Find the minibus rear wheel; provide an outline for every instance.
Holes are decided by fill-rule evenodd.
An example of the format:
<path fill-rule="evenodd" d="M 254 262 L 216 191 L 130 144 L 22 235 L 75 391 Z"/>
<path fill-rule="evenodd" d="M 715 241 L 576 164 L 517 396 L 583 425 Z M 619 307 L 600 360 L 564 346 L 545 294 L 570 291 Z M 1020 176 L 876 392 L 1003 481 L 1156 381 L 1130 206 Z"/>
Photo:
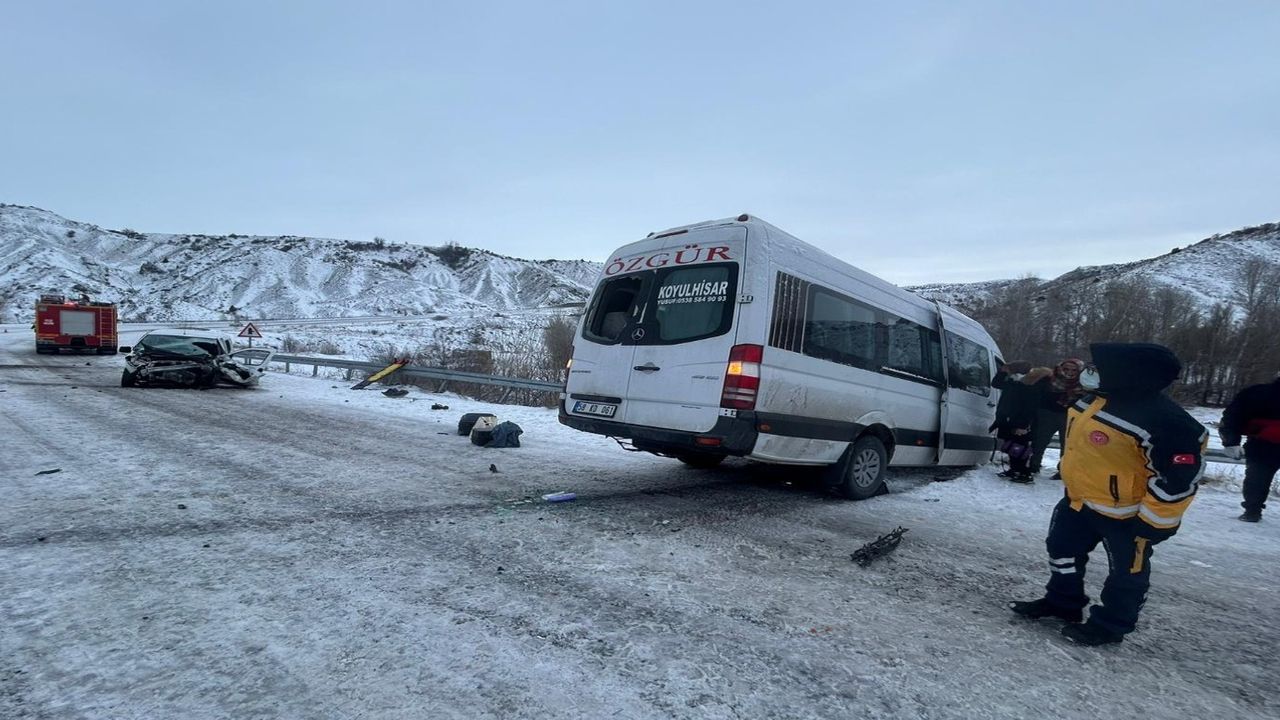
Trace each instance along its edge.
<path fill-rule="evenodd" d="M 706 453 L 683 453 L 676 455 L 676 458 L 685 464 L 695 468 L 712 468 L 717 466 L 725 459 L 725 455 Z"/>
<path fill-rule="evenodd" d="M 839 480 L 838 488 L 842 495 L 852 500 L 864 500 L 879 494 L 884 486 L 884 478 L 888 461 L 888 453 L 882 441 L 873 435 L 864 435 L 856 440 L 846 452 L 839 465 Z"/>

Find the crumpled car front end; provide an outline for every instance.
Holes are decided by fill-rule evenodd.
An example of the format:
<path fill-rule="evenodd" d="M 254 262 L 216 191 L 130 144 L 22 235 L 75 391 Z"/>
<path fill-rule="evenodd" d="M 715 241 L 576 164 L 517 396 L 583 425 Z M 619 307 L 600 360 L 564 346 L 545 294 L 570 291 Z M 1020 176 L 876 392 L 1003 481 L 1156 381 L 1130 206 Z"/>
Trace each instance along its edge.
<path fill-rule="evenodd" d="M 258 384 L 273 354 L 270 350 L 256 348 L 229 352 L 229 342 L 172 335 L 151 334 L 142 338 L 126 357 L 121 382 L 122 387 L 143 386 L 155 386 L 197 388 L 211 388 L 221 384 L 242 387 L 249 387 Z"/>
<path fill-rule="evenodd" d="M 180 387 L 212 387 L 217 384 L 217 375 L 212 357 L 208 361 L 159 359 L 149 357 L 145 354 L 127 356 L 125 361 L 126 367 L 122 376 L 122 386 L 149 385 Z"/>

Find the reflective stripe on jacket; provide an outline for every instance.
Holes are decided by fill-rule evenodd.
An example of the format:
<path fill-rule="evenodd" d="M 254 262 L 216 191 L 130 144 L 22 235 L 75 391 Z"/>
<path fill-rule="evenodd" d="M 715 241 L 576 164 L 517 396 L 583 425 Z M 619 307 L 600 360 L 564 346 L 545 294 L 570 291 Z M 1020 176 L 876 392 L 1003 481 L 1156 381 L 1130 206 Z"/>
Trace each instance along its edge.
<path fill-rule="evenodd" d="M 1067 436 L 1064 444 L 1061 471 L 1068 496 L 1074 509 L 1086 506 L 1103 515 L 1117 519 L 1138 517 L 1151 526 L 1165 530 L 1176 530 L 1186 509 L 1192 501 L 1204 468 L 1203 455 L 1208 439 L 1208 432 L 1176 404 L 1161 395 L 1119 400 L 1093 395 L 1080 400 L 1068 412 Z"/>

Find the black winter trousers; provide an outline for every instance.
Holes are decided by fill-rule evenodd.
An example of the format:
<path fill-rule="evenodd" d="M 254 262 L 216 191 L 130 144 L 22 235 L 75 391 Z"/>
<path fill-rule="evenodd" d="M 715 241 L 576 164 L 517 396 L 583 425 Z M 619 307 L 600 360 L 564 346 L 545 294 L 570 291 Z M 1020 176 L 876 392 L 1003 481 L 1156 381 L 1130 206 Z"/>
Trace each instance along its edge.
<path fill-rule="evenodd" d="M 1265 508 L 1267 498 L 1274 478 L 1280 470 L 1280 445 L 1264 441 L 1251 439 L 1246 444 L 1245 452 L 1246 460 L 1246 471 L 1243 486 L 1243 507 L 1248 510 L 1261 510 Z"/>
<path fill-rule="evenodd" d="M 1054 509 L 1046 543 L 1049 555 L 1051 574 L 1046 589 L 1046 599 L 1053 605 L 1068 609 L 1083 609 L 1089 602 L 1084 585 L 1084 576 L 1089 554 L 1101 542 L 1106 550 L 1109 564 L 1109 572 L 1101 593 L 1100 603 L 1092 607 L 1088 621 L 1116 633 L 1125 634 L 1133 631 L 1149 587 L 1150 564 L 1153 542 L 1134 533 L 1136 519 L 1119 520 L 1107 517 L 1087 508 L 1078 511 L 1071 509 L 1069 500 L 1064 497 Z"/>
<path fill-rule="evenodd" d="M 1042 409 L 1038 409 L 1036 419 L 1032 431 L 1032 452 L 1029 464 L 1031 472 L 1038 472 L 1041 467 L 1043 454 L 1055 434 L 1059 435 L 1060 443 L 1065 444 L 1066 422 L 1067 414 L 1065 409 L 1061 412 Z"/>

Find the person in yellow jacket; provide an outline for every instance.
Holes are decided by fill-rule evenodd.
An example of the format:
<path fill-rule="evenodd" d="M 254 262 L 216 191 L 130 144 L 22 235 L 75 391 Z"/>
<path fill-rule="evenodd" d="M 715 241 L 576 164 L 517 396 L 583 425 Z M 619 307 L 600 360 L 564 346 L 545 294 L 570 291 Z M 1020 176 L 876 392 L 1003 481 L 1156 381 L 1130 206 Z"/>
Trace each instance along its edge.
<path fill-rule="evenodd" d="M 1162 392 L 1177 378 L 1182 366 L 1172 351 L 1158 344 L 1098 343 L 1090 347 L 1099 382 L 1095 394 L 1083 396 L 1069 409 L 1061 466 L 1066 495 L 1054 508 L 1046 542 L 1051 573 L 1043 599 L 1010 602 L 1011 611 L 1030 618 L 1054 617 L 1069 621 L 1061 632 L 1068 640 L 1088 646 L 1119 642 L 1134 629 L 1148 590 L 1153 546 L 1175 534 L 1198 488 L 1208 436 L 1205 428 Z M 1100 597 L 1085 623 L 1083 610 L 1089 602 L 1084 589 L 1084 574 L 1089 554 L 1101 542 L 1108 556 L 1109 572 Z"/>

